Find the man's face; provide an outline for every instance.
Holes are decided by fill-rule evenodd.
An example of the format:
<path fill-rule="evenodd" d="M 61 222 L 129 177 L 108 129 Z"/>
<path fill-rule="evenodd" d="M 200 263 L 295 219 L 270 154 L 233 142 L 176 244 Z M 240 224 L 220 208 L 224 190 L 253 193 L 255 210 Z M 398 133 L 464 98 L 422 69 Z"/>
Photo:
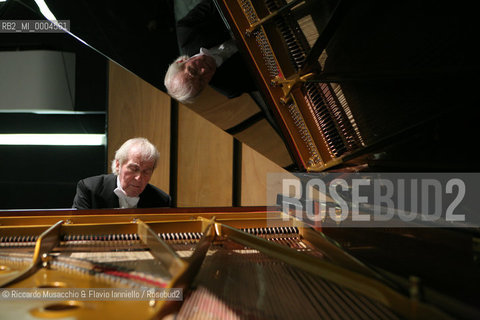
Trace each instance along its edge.
<path fill-rule="evenodd" d="M 116 165 L 119 173 L 119 178 L 121 186 L 127 195 L 127 196 L 134 197 L 138 196 L 143 191 L 150 180 L 153 173 L 155 162 L 154 160 L 146 161 L 142 161 L 141 152 L 134 146 L 129 153 L 128 159 L 121 165 L 117 159 Z"/>
<path fill-rule="evenodd" d="M 186 82 L 191 82 L 196 92 L 200 92 L 209 82 L 213 76 L 216 70 L 215 60 L 211 57 L 207 55 L 200 55 L 189 58 L 183 65 L 183 68 L 179 75 Z"/>

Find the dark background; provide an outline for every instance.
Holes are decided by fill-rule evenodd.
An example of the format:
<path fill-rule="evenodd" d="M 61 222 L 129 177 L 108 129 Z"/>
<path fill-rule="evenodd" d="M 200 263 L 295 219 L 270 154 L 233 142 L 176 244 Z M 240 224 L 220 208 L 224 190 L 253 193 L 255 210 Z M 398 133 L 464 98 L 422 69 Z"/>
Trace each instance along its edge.
<path fill-rule="evenodd" d="M 47 50 L 73 52 L 76 58 L 75 97 L 74 110 L 83 113 L 63 114 L 9 113 L 0 112 L 0 133 L 76 133 L 107 134 L 108 60 L 112 60 L 126 67 L 163 91 L 163 75 L 167 65 L 177 54 L 172 1 L 113 1 L 81 0 L 77 1 L 45 1 L 58 20 L 70 20 L 70 32 L 84 41 L 87 45 L 70 35 L 62 33 L 0 33 L 0 51 Z M 108 172 L 106 146 L 12 146 L 0 145 L 0 209 L 67 208 L 71 207 L 77 181 L 82 178 Z M 34 0 L 9 0 L 0 4 L 0 20 L 44 20 Z"/>

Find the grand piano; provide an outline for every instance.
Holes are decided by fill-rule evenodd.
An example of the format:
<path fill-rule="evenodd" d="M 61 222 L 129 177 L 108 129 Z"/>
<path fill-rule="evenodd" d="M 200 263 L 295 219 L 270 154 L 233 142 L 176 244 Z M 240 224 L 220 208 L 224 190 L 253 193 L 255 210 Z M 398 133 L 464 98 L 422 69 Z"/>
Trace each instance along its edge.
<path fill-rule="evenodd" d="M 55 290 L 80 289 L 182 290 L 182 299 L 114 299 L 110 301 L 77 298 L 57 300 L 0 299 L 1 317 L 23 319 L 68 317 L 78 319 L 95 318 L 264 319 L 317 318 L 326 319 L 476 319 L 480 316 L 478 286 L 480 282 L 480 234 L 477 225 L 444 224 L 432 227 L 412 223 L 376 228 L 343 227 L 325 220 L 312 223 L 283 209 L 281 201 L 278 206 L 256 207 L 84 210 L 21 210 L 0 212 L 0 285 L 9 294 L 15 289 Z M 286 167 L 291 173 L 304 173 L 303 177 L 314 177 L 318 174 L 425 173 L 472 173 L 477 171 L 473 154 L 477 136 L 476 75 L 480 67 L 473 45 L 479 26 L 468 3 L 439 3 L 435 1 L 404 1 L 398 4 L 379 1 L 283 1 L 217 0 L 216 4 L 247 62 L 265 105 L 264 116 L 273 121 L 291 156 L 293 164 Z"/>

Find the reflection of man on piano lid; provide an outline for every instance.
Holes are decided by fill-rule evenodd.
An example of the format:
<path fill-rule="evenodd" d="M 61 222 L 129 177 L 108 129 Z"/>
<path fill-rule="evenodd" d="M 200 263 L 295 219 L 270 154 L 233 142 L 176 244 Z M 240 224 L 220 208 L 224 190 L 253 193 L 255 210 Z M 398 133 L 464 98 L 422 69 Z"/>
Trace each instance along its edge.
<path fill-rule="evenodd" d="M 182 55 L 170 65 L 165 77 L 165 86 L 172 97 L 183 103 L 191 103 L 208 84 L 216 90 L 229 98 L 234 98 L 245 92 L 256 90 L 247 68 L 238 50 L 213 2 L 209 0 L 203 0 L 184 17 L 177 22 L 177 35 L 179 48 Z"/>

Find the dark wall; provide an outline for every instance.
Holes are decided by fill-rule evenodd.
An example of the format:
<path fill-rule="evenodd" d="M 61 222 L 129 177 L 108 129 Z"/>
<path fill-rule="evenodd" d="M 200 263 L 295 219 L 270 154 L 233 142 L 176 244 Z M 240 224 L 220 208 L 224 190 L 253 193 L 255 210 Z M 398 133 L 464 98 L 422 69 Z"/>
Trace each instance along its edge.
<path fill-rule="evenodd" d="M 106 146 L 52 146 L 42 145 L 38 146 L 30 145 L 0 145 L 0 209 L 37 208 L 67 208 L 71 206 L 75 191 L 76 182 L 83 177 L 104 173 L 107 171 L 106 158 Z M 78 114 L 45 114 L 23 113 L 0 113 L 0 134 L 7 133 L 35 133 L 39 134 L 56 133 L 73 133 L 106 134 L 105 112 L 89 112 Z"/>
<path fill-rule="evenodd" d="M 0 209 L 65 208 L 71 207 L 77 181 L 82 178 L 107 172 L 106 146 L 46 146 L 0 145 Z M 0 112 L 0 134 L 27 133 L 71 133 L 106 134 L 106 116 L 108 72 L 107 58 L 67 34 L 41 33 L 22 33 L 12 34 L 0 33 L 0 51 L 47 50 L 74 52 L 76 57 L 75 80 L 75 102 L 74 111 L 82 111 L 78 113 L 58 114 L 12 113 Z M 31 10 L 15 1 L 10 1 L 9 6 L 0 12 L 0 19 L 41 19 Z M 1 82 L 9 79 L 0 79 Z"/>
<path fill-rule="evenodd" d="M 80 146 L 76 147 L 58 146 L 0 146 L 0 159 L 1 167 L 0 172 L 2 176 L 0 180 L 0 209 L 69 208 L 72 204 L 77 180 L 90 175 L 103 173 L 105 169 L 105 147 L 101 146 L 89 147 Z"/>

